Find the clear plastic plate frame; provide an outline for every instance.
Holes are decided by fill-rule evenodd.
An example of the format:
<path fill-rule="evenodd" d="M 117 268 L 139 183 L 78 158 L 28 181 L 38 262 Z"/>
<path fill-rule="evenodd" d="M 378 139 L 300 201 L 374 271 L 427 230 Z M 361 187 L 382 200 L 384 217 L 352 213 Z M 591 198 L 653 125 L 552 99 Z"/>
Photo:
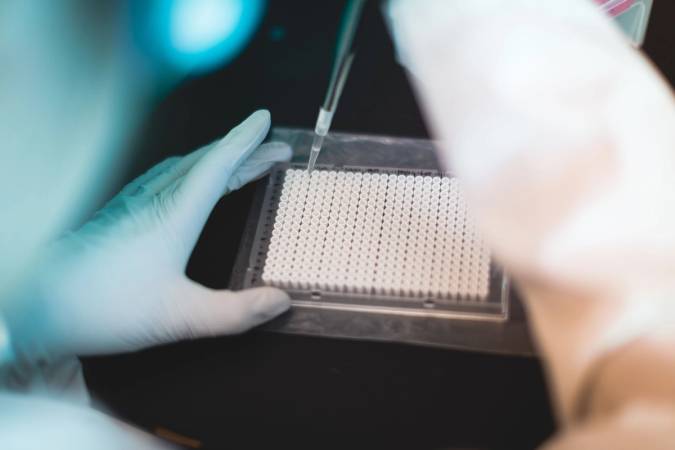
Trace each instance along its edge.
<path fill-rule="evenodd" d="M 525 356 L 534 353 L 522 306 L 511 288 L 509 278 L 499 266 L 491 261 L 489 269 L 489 288 L 487 298 L 457 298 L 409 297 L 394 295 L 352 294 L 313 289 L 285 289 L 290 295 L 293 306 L 289 312 L 262 327 L 268 331 L 326 337 L 395 342 Z M 438 176 L 453 176 L 441 169 L 436 156 L 435 144 L 430 140 L 342 133 L 331 133 L 326 140 L 317 165 L 318 170 L 355 171 L 363 173 L 387 173 Z M 251 209 L 241 241 L 240 248 L 230 279 L 230 288 L 234 290 L 265 285 L 261 277 L 285 173 L 288 167 L 305 169 L 312 137 L 311 129 L 275 128 L 269 140 L 288 142 L 293 149 L 294 155 L 290 164 L 280 164 L 273 167 L 269 176 L 259 182 L 254 192 Z"/>
<path fill-rule="evenodd" d="M 349 293 L 315 288 L 299 289 L 285 288 L 296 306 L 370 311 L 384 313 L 407 314 L 452 318 L 468 317 L 501 320 L 506 319 L 508 311 L 508 279 L 497 265 L 491 262 L 489 272 L 489 292 L 485 298 L 475 298 L 457 295 L 450 298 L 442 298 L 377 294 L 373 292 L 365 293 Z M 271 238 L 278 204 L 282 189 L 286 172 L 288 168 L 305 169 L 304 164 L 279 164 L 274 167 L 269 176 L 255 234 L 244 281 L 244 287 L 253 287 L 265 285 L 262 275 Z M 439 176 L 447 175 L 440 172 L 430 170 L 343 166 L 336 168 L 340 171 L 351 172 L 404 175 Z M 334 166 L 318 165 L 315 170 L 336 170 Z"/>
<path fill-rule="evenodd" d="M 296 307 L 314 308 L 410 316 L 432 317 L 439 320 L 456 319 L 473 319 L 497 321 L 505 321 L 509 314 L 509 279 L 501 268 L 491 260 L 489 269 L 488 294 L 482 298 L 470 297 L 457 295 L 443 298 L 397 295 L 376 294 L 372 291 L 358 294 L 313 288 L 303 289 L 285 287 Z M 453 176 L 441 170 L 437 160 L 433 142 L 426 140 L 332 133 L 327 139 L 316 169 L 379 174 L 438 176 Z M 278 164 L 273 167 L 268 177 L 258 189 L 258 198 L 252 207 L 238 262 L 233 273 L 233 288 L 245 288 L 265 285 L 262 276 L 286 172 L 289 168 L 306 169 L 306 152 L 312 133 L 306 130 L 276 129 L 271 139 L 287 141 L 294 149 L 294 160 L 289 164 Z"/>

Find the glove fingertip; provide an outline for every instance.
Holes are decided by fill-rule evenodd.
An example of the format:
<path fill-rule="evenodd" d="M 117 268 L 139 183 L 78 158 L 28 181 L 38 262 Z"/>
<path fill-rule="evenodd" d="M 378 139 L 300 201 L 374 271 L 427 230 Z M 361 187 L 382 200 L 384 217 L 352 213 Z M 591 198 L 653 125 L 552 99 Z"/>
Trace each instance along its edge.
<path fill-rule="evenodd" d="M 293 152 L 289 144 L 278 141 L 272 141 L 263 144 L 252 154 L 244 164 L 251 163 L 256 164 L 260 162 L 284 162 L 291 159 Z"/>
<path fill-rule="evenodd" d="M 240 291 L 239 295 L 243 294 L 252 298 L 254 302 L 253 309 L 256 315 L 265 315 L 269 318 L 275 317 L 289 309 L 291 305 L 289 295 L 284 291 L 280 289 L 271 287 L 259 287 L 244 291 Z"/>
<path fill-rule="evenodd" d="M 260 325 L 280 315 L 289 309 L 291 304 L 288 294 L 281 290 L 275 288 L 265 287 L 255 288 L 229 293 L 230 299 L 226 302 L 230 304 L 231 308 L 225 308 L 225 316 L 220 324 L 221 330 L 227 334 L 234 334 L 243 332 Z"/>
<path fill-rule="evenodd" d="M 243 163 L 228 181 L 227 190 L 223 193 L 227 193 L 238 189 L 250 182 L 261 178 L 268 173 L 271 168 L 277 163 L 288 162 L 292 156 L 292 149 L 288 144 L 280 142 L 271 142 L 262 145 L 247 161 Z"/>
<path fill-rule="evenodd" d="M 264 120 L 265 122 L 270 123 L 271 121 L 271 115 L 270 111 L 264 108 L 254 111 L 255 112 L 251 114 L 251 117 L 255 116 L 259 118 L 260 120 Z"/>
<path fill-rule="evenodd" d="M 250 114 L 250 115 L 228 133 L 222 140 L 224 142 L 228 142 L 228 135 L 230 135 L 230 139 L 238 136 L 240 132 L 262 129 L 266 132 L 271 124 L 271 115 L 269 111 L 265 109 L 259 109 Z"/>
<path fill-rule="evenodd" d="M 292 149 L 290 145 L 283 143 L 279 143 L 282 144 L 277 151 L 277 161 L 281 162 L 285 161 L 289 161 L 292 157 L 293 153 Z"/>
<path fill-rule="evenodd" d="M 259 150 L 265 149 L 269 149 L 271 152 L 290 155 L 292 152 L 291 146 L 287 143 L 282 141 L 269 141 L 262 144 Z"/>

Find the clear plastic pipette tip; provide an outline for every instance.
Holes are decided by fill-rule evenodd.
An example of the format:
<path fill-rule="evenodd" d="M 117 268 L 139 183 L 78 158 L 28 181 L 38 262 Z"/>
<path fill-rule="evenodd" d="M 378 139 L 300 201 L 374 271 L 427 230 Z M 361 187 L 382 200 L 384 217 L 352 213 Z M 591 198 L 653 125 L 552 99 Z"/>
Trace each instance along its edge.
<path fill-rule="evenodd" d="M 315 133 L 311 148 L 309 160 L 307 167 L 307 170 L 310 175 L 313 170 L 322 146 L 325 137 Z"/>
<path fill-rule="evenodd" d="M 313 170 L 319 154 L 320 150 L 312 148 L 310 154 L 307 170 L 310 175 Z"/>

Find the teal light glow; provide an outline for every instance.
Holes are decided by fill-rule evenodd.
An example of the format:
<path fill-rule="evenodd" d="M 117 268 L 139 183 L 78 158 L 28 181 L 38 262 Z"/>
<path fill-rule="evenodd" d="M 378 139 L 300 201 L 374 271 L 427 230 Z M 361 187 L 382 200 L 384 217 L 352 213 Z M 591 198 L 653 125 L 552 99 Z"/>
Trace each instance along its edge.
<path fill-rule="evenodd" d="M 199 0 L 184 0 L 176 2 L 172 14 L 171 20 L 170 39 L 174 49 L 178 52 L 189 54 L 199 53 L 210 50 L 225 40 L 235 32 L 241 18 L 244 7 L 241 1 Z"/>
<path fill-rule="evenodd" d="M 179 71 L 202 72 L 226 64 L 236 57 L 243 49 L 255 32 L 264 12 L 265 0 L 151 0 L 134 4 L 136 33 L 146 54 L 162 63 Z"/>

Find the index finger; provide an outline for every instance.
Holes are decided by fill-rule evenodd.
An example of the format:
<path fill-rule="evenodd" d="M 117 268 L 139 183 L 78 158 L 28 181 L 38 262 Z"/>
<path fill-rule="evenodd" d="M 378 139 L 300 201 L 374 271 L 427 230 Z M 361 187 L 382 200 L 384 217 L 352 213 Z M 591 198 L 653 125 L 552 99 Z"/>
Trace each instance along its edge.
<path fill-rule="evenodd" d="M 211 211 L 224 192 L 231 177 L 239 167 L 263 141 L 269 130 L 271 121 L 269 112 L 265 110 L 260 110 L 255 112 L 218 142 L 194 164 L 176 186 L 173 201 L 174 217 L 181 221 L 197 234 L 207 219 Z"/>

